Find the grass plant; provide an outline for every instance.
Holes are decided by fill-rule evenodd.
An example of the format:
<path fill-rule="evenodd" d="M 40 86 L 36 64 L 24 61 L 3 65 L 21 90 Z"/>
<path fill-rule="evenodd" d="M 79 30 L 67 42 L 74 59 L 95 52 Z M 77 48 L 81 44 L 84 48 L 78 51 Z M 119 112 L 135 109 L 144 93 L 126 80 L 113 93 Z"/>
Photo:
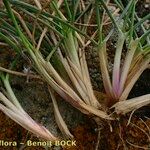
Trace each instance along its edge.
<path fill-rule="evenodd" d="M 132 99 L 128 99 L 128 95 L 144 70 L 149 68 L 150 59 L 149 30 L 146 30 L 142 23 L 150 17 L 149 15 L 148 15 L 140 20 L 135 12 L 136 0 L 131 0 L 125 8 L 121 1 L 115 0 L 116 7 L 120 9 L 120 14 L 118 18 L 113 15 L 109 8 L 109 1 L 100 0 L 90 1 L 88 4 L 82 3 L 78 0 L 74 4 L 74 1 L 70 2 L 66 0 L 56 0 L 48 1 L 45 6 L 42 6 L 40 2 L 36 0 L 34 6 L 19 0 L 3 0 L 6 9 L 0 10 L 0 42 L 9 44 L 15 51 L 21 55 L 23 51 L 30 58 L 35 69 L 46 83 L 48 84 L 50 93 L 53 101 L 56 120 L 62 132 L 68 137 L 72 137 L 72 136 L 68 129 L 59 112 L 54 92 L 58 93 L 63 99 L 82 112 L 88 115 L 96 116 L 102 119 L 109 120 L 117 119 L 111 114 L 113 107 L 117 115 L 124 114 L 139 108 L 150 103 L 150 94 L 145 95 Z M 91 44 L 98 49 L 100 61 L 100 67 L 102 78 L 108 101 L 105 107 L 98 101 L 94 94 L 93 88 L 91 83 L 86 60 L 85 51 L 89 44 Z M 15 97 L 14 108 L 10 108 L 8 104 L 9 100 L 1 92 L 1 101 L 5 104 L 1 104 L 1 110 L 11 118 L 35 134 L 47 139 L 55 139 L 55 137 L 41 127 L 37 126 L 38 130 L 29 128 L 31 124 L 28 116 L 29 123 L 27 127 L 24 122 L 20 120 L 19 116 L 15 117 L 14 113 L 9 113 L 10 111 L 17 111 L 23 116 L 25 113 Z M 117 40 L 112 73 L 112 78 L 108 69 L 107 50 L 107 43 L 114 32 L 117 32 Z M 106 15 L 113 26 L 108 35 L 103 35 L 103 29 Z M 88 33 L 91 19 L 94 12 L 96 16 L 96 30 L 92 35 L 88 35 Z M 137 28 L 142 28 L 144 34 L 139 37 L 137 33 Z M 125 45 L 127 49 L 125 57 L 121 57 L 123 51 Z M 2 80 L 9 83 L 3 76 Z M 37 124 L 32 120 L 36 126 Z M 30 21 L 34 21 L 31 24 Z M 37 134 L 38 131 L 41 134 Z M 11 94 L 13 93 L 11 89 Z"/>

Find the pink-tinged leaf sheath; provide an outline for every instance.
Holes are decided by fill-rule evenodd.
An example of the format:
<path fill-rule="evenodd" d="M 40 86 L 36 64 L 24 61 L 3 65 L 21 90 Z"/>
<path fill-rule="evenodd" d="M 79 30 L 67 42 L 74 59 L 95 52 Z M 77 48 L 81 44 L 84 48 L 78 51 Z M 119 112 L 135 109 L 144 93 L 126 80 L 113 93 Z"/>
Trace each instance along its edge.
<path fill-rule="evenodd" d="M 85 103 L 90 104 L 88 96 L 86 92 L 86 89 L 84 85 L 80 79 L 76 74 L 76 72 L 75 74 L 69 65 L 66 59 L 64 59 L 63 62 L 65 68 L 70 78 L 70 79 L 72 82 L 75 88 L 78 92 L 82 98 Z"/>
<path fill-rule="evenodd" d="M 150 94 L 146 94 L 148 95 L 145 95 L 137 97 L 127 100 L 118 102 L 114 105 L 113 106 L 112 108 L 115 108 L 115 112 L 118 114 L 125 114 L 131 111 L 138 109 L 143 106 L 150 104 Z"/>
<path fill-rule="evenodd" d="M 96 108 L 100 108 L 101 106 L 94 94 L 94 93 L 91 82 L 89 73 L 87 64 L 85 56 L 85 52 L 83 48 L 83 50 L 79 49 L 80 61 L 81 66 L 82 80 L 83 81 L 86 88 L 86 92 L 88 95 L 90 103 L 90 105 Z"/>
<path fill-rule="evenodd" d="M 111 83 L 110 78 L 108 71 L 107 64 L 108 66 L 107 62 L 106 47 L 106 42 L 104 42 L 103 45 L 102 44 L 99 51 L 100 65 L 101 70 L 103 81 L 104 87 L 107 94 L 110 98 L 113 98 L 114 97 L 114 93 L 113 92 Z"/>
<path fill-rule="evenodd" d="M 131 63 L 133 59 L 133 57 L 138 45 L 139 39 L 135 39 L 137 40 L 132 40 L 130 46 L 130 47 L 125 58 L 125 60 L 123 66 L 121 75 L 120 79 L 119 94 L 120 96 L 123 90 L 124 86 L 124 85 L 126 81 L 129 71 L 130 67 L 131 67 Z"/>
<path fill-rule="evenodd" d="M 83 54 L 82 57 L 80 59 L 81 69 L 82 70 L 80 70 L 74 65 L 68 57 L 67 61 L 68 59 L 68 63 L 72 72 L 73 73 L 75 78 L 77 79 L 79 83 L 82 88 L 82 89 L 85 93 L 86 96 L 83 97 L 82 95 L 82 97 L 84 102 L 93 106 L 97 108 L 101 107 L 100 106 L 100 105 L 95 96 L 94 95 L 92 87 L 88 73 L 88 71 L 87 66 L 85 61 L 82 61 L 81 63 L 81 60 L 85 59 L 83 58 Z M 79 92 L 80 94 L 81 92 L 81 91 Z M 79 91 L 79 89 L 77 90 Z"/>
<path fill-rule="evenodd" d="M 118 37 L 118 41 L 117 42 L 115 55 L 114 62 L 113 70 L 112 83 L 113 90 L 116 96 L 117 99 L 119 96 L 119 92 L 118 94 L 119 90 L 120 76 L 120 69 L 121 57 L 123 46 L 125 39 L 125 35 L 123 33 L 119 33 Z"/>
<path fill-rule="evenodd" d="M 0 105 L 0 110 L 8 116 L 13 120 L 19 124 L 26 129 L 38 136 L 44 139 L 48 140 L 52 140 L 53 141 L 58 139 L 50 133 L 45 127 L 38 124 L 28 115 L 25 111 L 23 112 L 20 110 L 15 106 L 12 107 L 12 106 L 6 102 L 6 106 L 5 106 L 1 104 Z M 2 98 L 0 99 L 4 99 L 0 101 L 5 101 L 3 100 L 10 101 L 1 93 L 0 97 Z M 7 103 L 9 107 L 8 109 L 7 107 Z"/>
<path fill-rule="evenodd" d="M 139 78 L 141 74 L 142 74 L 145 69 L 147 69 L 150 62 L 150 59 L 147 59 L 143 61 L 139 66 L 139 71 L 138 69 L 136 73 L 135 71 L 135 74 L 132 78 L 128 84 L 125 88 L 123 92 L 122 93 L 122 94 L 119 99 L 119 101 L 122 101 L 126 100 L 131 90 L 136 82 Z"/>

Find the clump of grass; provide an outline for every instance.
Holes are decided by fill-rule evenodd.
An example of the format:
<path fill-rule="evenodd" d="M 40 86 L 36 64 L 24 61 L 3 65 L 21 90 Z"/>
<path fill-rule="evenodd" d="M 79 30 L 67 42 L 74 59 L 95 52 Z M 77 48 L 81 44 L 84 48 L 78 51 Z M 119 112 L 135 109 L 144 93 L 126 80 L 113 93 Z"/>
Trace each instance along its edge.
<path fill-rule="evenodd" d="M 7 11 L 0 11 L 0 14 L 2 23 L 0 27 L 0 38 L 13 47 L 16 52 L 21 54 L 23 50 L 33 61 L 33 65 L 43 80 L 47 82 L 54 106 L 55 114 L 57 122 L 62 132 L 68 137 L 72 137 L 72 136 L 67 127 L 60 114 L 54 94 L 56 92 L 65 100 L 85 114 L 89 115 L 93 115 L 106 120 L 112 120 L 116 119 L 112 114 L 111 108 L 115 108 L 115 112 L 118 114 L 124 114 L 130 111 L 137 109 L 142 106 L 148 104 L 150 99 L 150 94 L 145 95 L 140 97 L 127 100 L 129 94 L 132 88 L 144 70 L 149 67 L 150 59 L 150 50 L 148 34 L 150 32 L 145 30 L 142 24 L 149 16 L 145 17 L 135 24 L 135 16 L 138 20 L 135 10 L 136 0 L 131 0 L 125 9 L 120 1 L 115 1 L 117 6 L 122 12 L 118 19 L 112 15 L 107 4 L 103 0 L 94 2 L 92 1 L 86 6 L 83 2 L 81 5 L 79 0 L 75 4 L 74 2 L 70 3 L 66 0 L 55 1 L 55 0 L 48 3 L 43 8 L 40 3 L 41 2 L 36 1 L 37 7 L 18 0 L 3 0 Z M 85 48 L 91 43 L 98 48 L 101 72 L 106 93 L 108 96 L 108 103 L 105 107 L 99 102 L 95 96 L 90 79 L 88 68 L 85 56 Z M 108 68 L 107 51 L 106 46 L 107 42 L 114 30 L 117 30 L 118 36 L 112 74 L 112 78 L 110 78 Z M 87 33 L 88 28 L 87 28 L 94 10 L 96 10 L 97 24 L 96 23 L 97 28 L 94 34 L 90 37 Z M 107 36 L 103 36 L 104 17 L 107 13 L 113 26 L 113 28 Z M 127 50 L 128 48 L 123 64 L 121 66 L 121 56 L 124 44 L 126 44 Z M 19 14 L 19 11 L 26 14 L 34 20 L 33 24 L 29 23 L 26 19 Z M 144 34 L 140 37 L 137 36 L 136 27 L 142 26 Z M 5 17 L 9 17 L 12 23 L 8 23 L 5 19 Z M 3 108 L 3 104 L 1 110 L 6 114 L 8 110 Z M 11 8 L 10 3 L 17 8 L 17 11 Z M 19 121 L 12 115 L 8 115 L 17 122 Z M 118 24 L 123 20 L 123 26 Z M 47 10 L 46 7 L 50 9 L 50 14 Z M 74 24 L 80 24 L 79 28 Z M 19 122 L 23 126 L 24 122 Z M 62 12 L 62 6 L 65 13 Z M 98 36 L 98 40 L 97 42 L 96 36 Z M 35 133 L 34 130 L 29 130 Z M 42 133 L 40 136 L 43 137 Z"/>
<path fill-rule="evenodd" d="M 57 138 L 51 133 L 43 126 L 35 122 L 25 111 L 20 104 L 15 95 L 10 85 L 9 80 L 9 75 L 4 76 L 4 74 L 1 74 L 1 79 L 3 82 L 5 88 L 4 91 L 4 95 L 1 91 L 0 94 L 0 101 L 3 103 L 0 103 L 0 110 L 3 112 L 13 120 L 23 127 L 29 131 L 30 131 L 36 135 L 43 138 L 47 140 L 51 140 L 54 141 L 59 139 Z"/>
<path fill-rule="evenodd" d="M 145 95 L 135 98 L 127 100 L 129 94 L 132 88 L 143 72 L 145 70 L 149 68 L 150 58 L 150 50 L 149 39 L 144 35 L 148 35 L 149 31 L 144 30 L 144 34 L 140 37 L 138 37 L 135 31 L 135 27 L 138 23 L 134 24 L 135 19 L 136 15 L 135 10 L 136 1 L 132 0 L 125 9 L 122 8 L 120 3 L 116 3 L 121 7 L 122 12 L 122 16 L 118 20 L 118 21 L 115 21 L 108 9 L 106 9 L 115 26 L 118 31 L 118 37 L 114 59 L 112 74 L 112 77 L 110 77 L 108 69 L 108 65 L 106 46 L 107 41 L 104 39 L 103 41 L 101 37 L 102 24 L 101 27 L 99 22 L 99 29 L 101 29 L 99 35 L 100 35 L 99 48 L 99 54 L 101 70 L 104 84 L 105 90 L 109 98 L 108 106 L 112 106 L 112 108 L 115 108 L 115 112 L 117 112 L 117 114 L 125 114 L 133 110 L 135 110 L 145 105 L 149 104 L 150 100 L 150 94 Z M 121 64 L 121 60 L 122 60 L 121 56 L 124 44 L 126 45 L 127 49 L 126 56 L 125 56 L 123 64 Z M 119 26 L 118 22 L 122 18 L 123 20 L 123 26 Z M 130 17 L 131 15 L 131 20 L 129 20 L 126 16 Z"/>

